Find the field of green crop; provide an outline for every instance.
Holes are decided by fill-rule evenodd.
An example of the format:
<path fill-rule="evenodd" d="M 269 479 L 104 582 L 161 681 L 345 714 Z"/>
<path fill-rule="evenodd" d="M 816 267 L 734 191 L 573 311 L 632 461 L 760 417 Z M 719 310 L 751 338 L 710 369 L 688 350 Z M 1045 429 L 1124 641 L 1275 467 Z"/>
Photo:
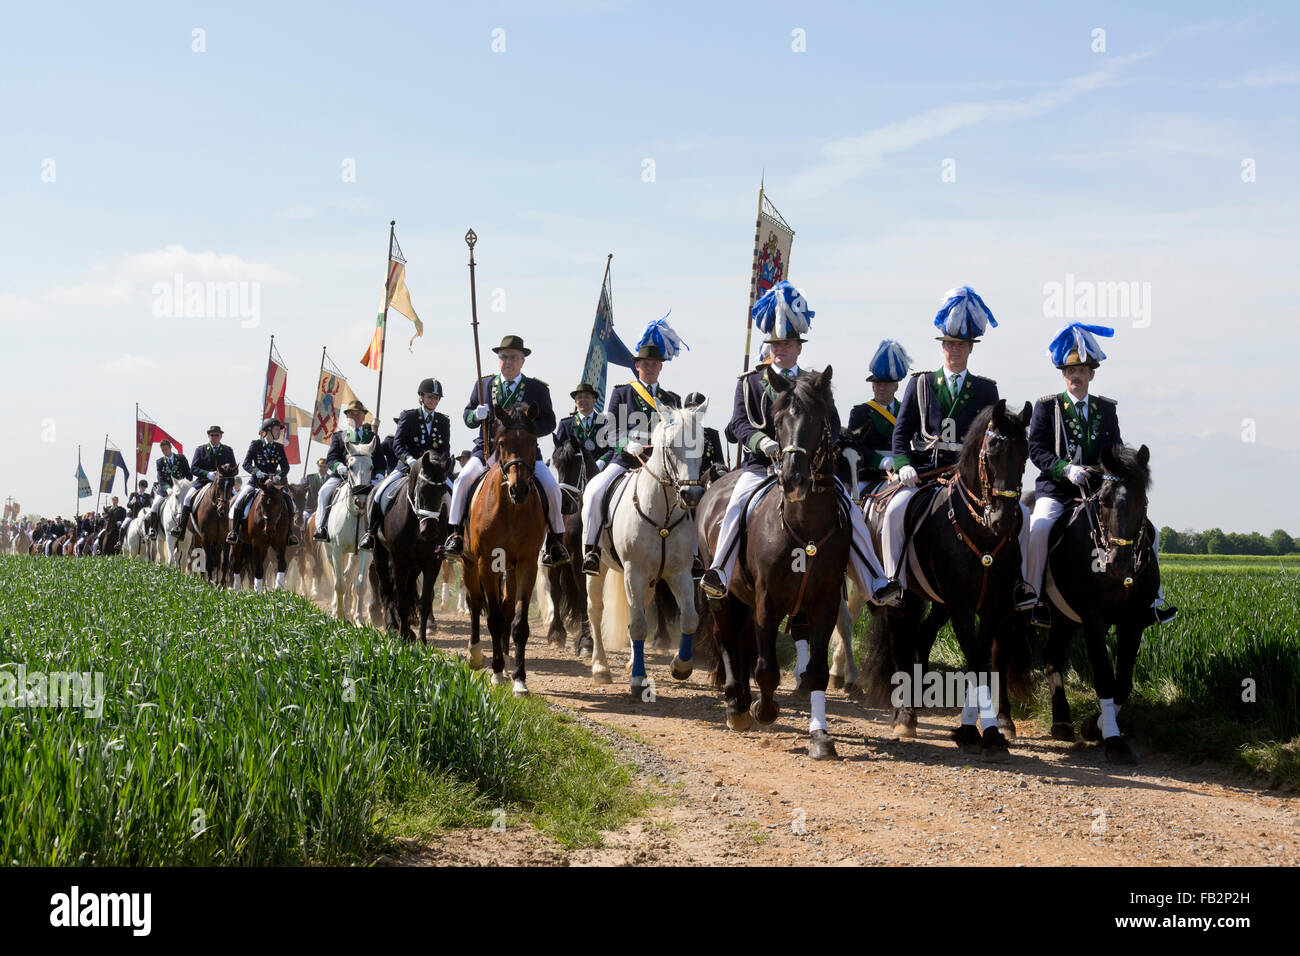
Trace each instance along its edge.
<path fill-rule="evenodd" d="M 92 672 L 103 676 L 103 706 L 97 718 L 81 707 L 43 707 L 37 688 L 26 699 L 0 701 L 0 860 L 7 864 L 263 864 L 362 861 L 401 836 L 418 836 L 447 825 L 517 824 L 525 817 L 567 845 L 590 843 L 644 805 L 626 769 L 602 745 L 536 700 L 517 701 L 457 660 L 336 621 L 290 593 L 231 593 L 213 589 L 198 579 L 140 561 L 0 558 L 5 594 L 0 603 L 0 692 L 25 668 L 29 690 L 36 672 Z"/>
<path fill-rule="evenodd" d="M 1179 617 L 1168 625 L 1147 628 L 1136 663 L 1134 695 L 1120 719 L 1121 727 L 1161 749 L 1195 759 L 1211 757 L 1241 764 L 1293 785 L 1300 785 L 1300 562 L 1285 558 L 1258 556 L 1170 556 L 1161 557 L 1161 570 L 1167 599 L 1179 608 Z M 1076 722 L 1098 711 L 1087 657 L 1081 636 L 1071 646 L 1069 694 Z M 950 627 L 944 628 L 936 644 L 935 661 L 956 666 L 963 662 Z M 1050 724 L 1049 700 L 1044 680 L 1027 712 Z M 1041 665 L 1043 633 L 1039 631 L 1037 653 Z"/>

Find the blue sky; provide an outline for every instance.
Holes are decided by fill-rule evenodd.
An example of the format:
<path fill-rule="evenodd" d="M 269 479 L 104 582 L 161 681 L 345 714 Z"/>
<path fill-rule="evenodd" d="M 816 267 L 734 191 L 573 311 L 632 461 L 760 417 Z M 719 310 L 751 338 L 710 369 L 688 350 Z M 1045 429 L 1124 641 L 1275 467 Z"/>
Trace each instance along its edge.
<path fill-rule="evenodd" d="M 612 252 L 616 326 L 627 341 L 666 310 L 692 350 L 665 371 L 668 386 L 712 395 L 712 424 L 723 425 L 740 363 L 758 176 L 796 231 L 790 273 L 817 312 L 804 364 L 835 367 L 841 414 L 866 397 L 865 363 L 883 336 L 902 340 L 920 369 L 939 361 L 929 322 L 947 288 L 974 285 L 1000 320 L 971 360 L 1017 404 L 1060 388 L 1044 349 L 1063 319 L 1045 314 L 1045 284 L 1065 281 L 1150 283 L 1150 318 L 1118 317 L 1094 391 L 1117 399 L 1125 438 L 1152 446 L 1157 524 L 1300 533 L 1300 503 L 1259 492 L 1298 467 L 1288 370 L 1298 347 L 1298 12 L 1289 4 L 1042 5 L 714 5 L 577 3 L 370 6 L 239 4 L 43 5 L 12 10 L 0 46 L 0 327 L 10 355 L 3 380 L 14 435 L 0 490 L 39 512 L 70 511 L 77 442 L 94 462 L 106 431 L 127 448 L 137 401 L 190 448 L 214 420 L 241 453 L 255 431 L 267 337 L 273 331 L 289 369 L 289 396 L 307 405 L 322 344 L 371 404 L 376 375 L 357 364 L 373 327 L 389 219 L 397 219 L 413 299 L 427 330 L 408 353 L 406 323 L 394 315 L 385 376 L 384 419 L 410 404 L 421 377 L 442 378 L 454 420 L 473 382 L 464 230 L 479 232 L 479 308 L 485 346 L 515 331 L 535 350 L 525 370 L 552 383 L 561 405 L 579 372 L 606 253 Z M 188 279 L 258 282 L 261 321 L 252 329 L 229 317 L 157 319 L 150 289 L 179 272 Z M 1207 506 L 1202 484 L 1213 474 L 1235 490 Z M 455 421 L 452 441 L 468 446 L 471 433 Z M 505 52 L 492 52 L 493 30 L 504 30 Z M 1105 52 L 1093 52 L 1095 28 L 1105 29 Z M 355 160 L 355 183 L 341 177 L 344 161 Z"/>

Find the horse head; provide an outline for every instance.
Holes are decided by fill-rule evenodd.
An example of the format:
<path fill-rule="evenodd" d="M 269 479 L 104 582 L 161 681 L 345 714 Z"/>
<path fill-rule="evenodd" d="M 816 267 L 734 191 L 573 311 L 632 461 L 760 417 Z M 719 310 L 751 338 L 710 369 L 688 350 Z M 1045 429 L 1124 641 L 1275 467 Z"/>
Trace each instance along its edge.
<path fill-rule="evenodd" d="M 689 510 L 698 504 L 703 494 L 700 473 L 705 447 L 703 416 L 708 404 L 707 399 L 700 404 L 681 410 L 665 407 L 659 410 L 659 419 L 655 426 L 652 437 L 653 452 L 646 466 L 654 476 L 666 485 L 671 484 L 677 491 L 682 506 Z"/>
<path fill-rule="evenodd" d="M 997 536 L 1005 537 L 1016 533 L 1020 512 L 1020 499 L 1023 474 L 1028 457 L 1027 431 L 1033 408 L 1027 401 L 1019 413 L 1008 412 L 1006 399 L 1000 399 L 976 417 L 963 442 L 958 468 L 961 481 L 967 494 L 983 508 L 982 522 Z"/>
<path fill-rule="evenodd" d="M 1135 556 L 1140 547 L 1146 523 L 1150 479 L 1148 446 L 1144 445 L 1136 450 L 1121 444 L 1100 451 L 1101 470 L 1089 469 L 1090 484 L 1100 483 L 1096 494 L 1097 510 L 1103 545 L 1108 552 L 1107 567 L 1117 567 L 1116 559 L 1119 549 L 1133 547 Z"/>
<path fill-rule="evenodd" d="M 233 486 L 233 482 L 238 470 L 238 466 L 227 463 L 219 466 L 215 473 L 214 482 L 213 501 L 223 515 L 227 511 Z"/>
<path fill-rule="evenodd" d="M 436 455 L 432 450 L 425 450 L 409 482 L 412 512 L 418 517 L 418 536 L 424 540 L 432 540 L 436 534 L 444 496 L 448 494 L 446 483 L 449 461 Z"/>
<path fill-rule="evenodd" d="M 368 442 L 345 442 L 347 454 L 346 462 L 347 472 L 346 480 L 351 493 L 350 506 L 355 514 L 364 509 L 364 502 L 372 484 L 373 466 L 373 454 L 379 440 L 377 436 Z"/>
<path fill-rule="evenodd" d="M 495 405 L 495 414 L 498 421 L 494 437 L 494 449 L 502 474 L 502 483 L 508 486 L 508 494 L 511 501 L 516 504 L 523 503 L 529 492 L 534 466 L 538 456 L 538 443 L 532 424 L 538 414 L 537 403 L 530 403 L 526 406 L 514 406 L 508 409 Z"/>
<path fill-rule="evenodd" d="M 826 481 L 833 466 L 833 451 L 830 432 L 830 420 L 834 409 L 831 385 L 833 367 L 792 380 L 787 378 L 771 366 L 765 372 L 766 382 L 777 395 L 771 406 L 772 420 L 779 449 L 776 460 L 778 484 L 788 501 L 801 502 L 811 490 L 817 490 L 818 480 Z"/>

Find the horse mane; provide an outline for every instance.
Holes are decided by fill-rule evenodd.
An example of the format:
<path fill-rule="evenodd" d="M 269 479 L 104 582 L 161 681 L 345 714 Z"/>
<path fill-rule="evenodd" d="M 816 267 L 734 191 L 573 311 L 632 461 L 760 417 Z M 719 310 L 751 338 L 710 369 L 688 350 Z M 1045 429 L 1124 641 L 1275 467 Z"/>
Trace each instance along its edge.
<path fill-rule="evenodd" d="M 1145 465 L 1140 462 L 1137 450 L 1120 443 L 1109 450 L 1109 457 L 1117 475 L 1123 479 L 1125 484 L 1139 484 L 1144 492 L 1149 490 L 1151 482 L 1149 463 Z"/>

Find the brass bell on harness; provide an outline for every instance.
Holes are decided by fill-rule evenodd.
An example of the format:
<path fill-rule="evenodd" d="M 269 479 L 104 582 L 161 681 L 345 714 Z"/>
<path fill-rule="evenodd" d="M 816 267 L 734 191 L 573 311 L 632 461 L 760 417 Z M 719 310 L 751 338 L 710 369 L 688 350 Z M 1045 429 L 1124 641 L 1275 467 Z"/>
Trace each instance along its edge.
<path fill-rule="evenodd" d="M 1131 588 L 1134 582 L 1134 578 L 1130 576 L 1126 576 L 1123 581 L 1123 586 L 1126 588 Z"/>
<path fill-rule="evenodd" d="M 993 555 L 986 553 L 980 557 L 981 564 L 986 568 L 991 566 L 993 562 Z"/>

